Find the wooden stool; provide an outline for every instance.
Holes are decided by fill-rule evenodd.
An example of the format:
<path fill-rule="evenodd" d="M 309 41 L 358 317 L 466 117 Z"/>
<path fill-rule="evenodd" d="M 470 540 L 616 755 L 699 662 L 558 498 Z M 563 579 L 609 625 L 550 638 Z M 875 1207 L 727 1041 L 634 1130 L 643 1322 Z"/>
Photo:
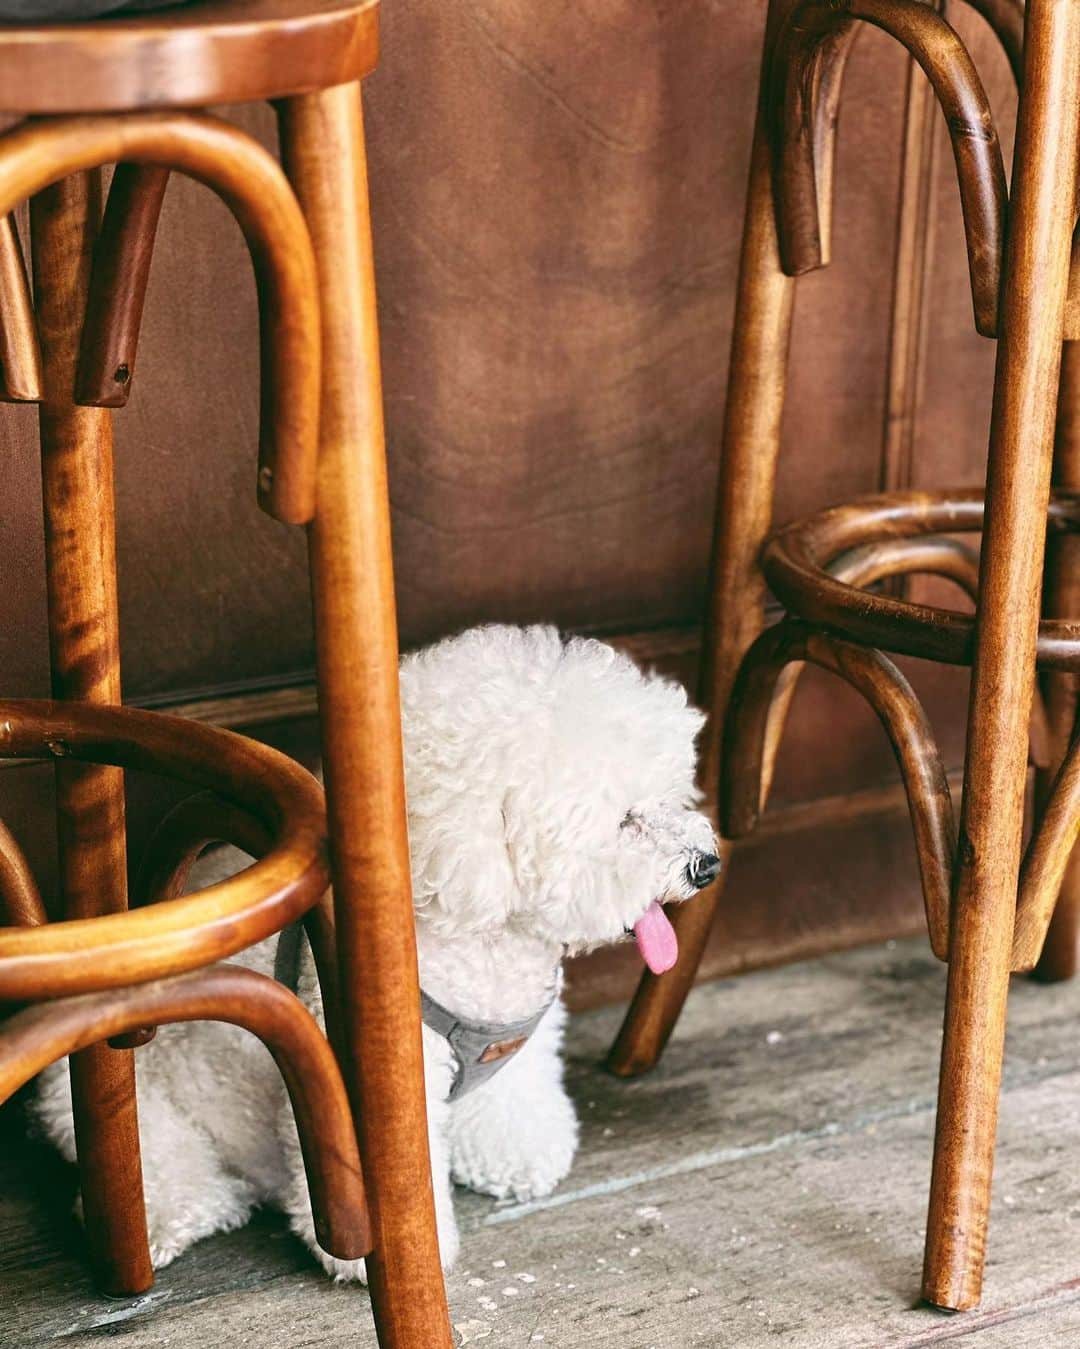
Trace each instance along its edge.
<path fill-rule="evenodd" d="M 1077 881 L 1067 866 L 1080 826 L 1080 740 L 1070 750 L 1080 656 L 1080 582 L 1072 575 L 1080 511 L 1080 431 L 1080 284 L 1069 291 L 1079 146 L 1080 5 L 1049 0 L 1015 0 L 971 0 L 1001 38 L 1021 87 L 1011 201 L 991 113 L 977 73 L 959 37 L 932 5 L 902 0 L 771 0 L 753 153 L 722 457 L 702 700 L 712 713 L 704 754 L 704 784 L 713 793 L 726 849 L 756 823 L 768 792 L 776 750 L 801 664 L 808 661 L 840 675 L 868 698 L 892 739 L 907 790 L 919 856 L 931 945 L 950 968 L 923 1287 L 928 1302 L 956 1310 L 976 1305 L 981 1291 L 1009 974 L 1036 964 L 1060 892 L 1058 930 L 1043 963 L 1048 977 L 1071 974 L 1075 961 Z M 793 277 L 828 262 L 833 148 L 844 63 L 860 20 L 881 27 L 906 47 L 925 72 L 949 125 L 961 193 L 977 330 L 999 342 L 985 498 L 973 492 L 893 493 L 841 506 L 782 530 L 768 542 L 792 310 Z M 611 1054 L 613 1071 L 630 1075 L 656 1063 L 690 987 L 719 897 L 715 888 L 673 913 L 683 955 L 676 969 L 658 979 L 647 974 Z M 910 685 L 882 650 L 972 667 L 967 751 L 958 835 L 947 778 L 929 724 Z M 897 589 L 868 590 L 876 582 L 917 572 L 944 575 L 976 598 L 976 615 L 911 603 Z M 1030 719 L 1039 778 L 1040 818 L 1020 869 Z M 762 635 L 766 583 L 789 615 Z M 981 557 L 949 535 L 982 530 Z M 1043 675 L 1043 702 L 1035 688 L 1036 659 Z"/>
<path fill-rule="evenodd" d="M 65 921 L 49 923 L 14 839 L 0 835 L 0 884 L 11 927 L 0 929 L 0 999 L 33 1003 L 0 1029 L 0 1100 L 51 1060 L 70 1051 L 86 1224 L 100 1284 L 111 1293 L 138 1293 L 152 1280 L 144 1228 L 132 1048 L 155 1022 L 206 1017 L 238 1021 L 267 1040 L 287 1078 L 303 1139 L 319 1227 L 331 1251 L 350 1258 L 367 1252 L 373 1308 L 381 1345 L 445 1349 L 452 1343 L 436 1238 L 427 1145 L 418 990 L 400 742 L 396 631 L 360 85 L 378 52 L 376 0 L 226 0 L 148 16 L 53 27 L 0 27 L 0 105 L 27 119 L 0 138 L 0 370 L 6 399 L 40 402 L 50 646 L 55 703 L 0 702 L 0 755 L 55 757 Z M 199 178 L 229 205 L 248 242 L 258 284 L 262 361 L 259 503 L 279 520 L 308 526 L 336 931 L 320 898 L 326 884 L 324 799 L 314 781 L 283 757 L 234 735 L 116 706 L 120 703 L 110 413 L 129 393 L 156 217 L 171 169 Z M 250 872 L 205 892 L 126 912 L 122 765 L 172 773 L 216 794 L 213 811 L 189 805 L 169 824 L 149 867 L 149 899 L 177 894 L 191 858 L 207 837 L 228 837 L 264 857 Z M 336 984 L 343 1071 L 302 1006 L 278 986 L 244 971 L 206 965 L 269 935 L 306 912 L 324 979 Z M 275 100 L 285 172 L 252 138 L 198 108 L 261 99 Z M 33 303 L 10 212 L 30 197 Z M 118 167 L 102 224 L 98 167 Z M 357 1135 L 370 1204 L 370 1241 L 357 1156 Z"/>

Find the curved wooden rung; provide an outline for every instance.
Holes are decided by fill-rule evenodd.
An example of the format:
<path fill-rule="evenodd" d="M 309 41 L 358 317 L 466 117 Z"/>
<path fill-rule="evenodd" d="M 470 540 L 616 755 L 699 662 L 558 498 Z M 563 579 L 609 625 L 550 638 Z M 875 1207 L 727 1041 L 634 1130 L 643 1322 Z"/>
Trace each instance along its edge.
<path fill-rule="evenodd" d="M 254 815 L 213 792 L 201 792 L 183 799 L 160 821 L 144 850 L 131 898 L 133 908 L 178 898 L 184 894 L 191 868 L 208 846 L 225 842 L 258 859 L 270 851 L 273 841 L 268 831 Z M 338 995 L 336 947 L 332 892 L 328 890 L 319 903 L 312 907 L 302 919 L 316 964 L 328 1037 L 342 1063 L 343 1032 Z M 133 1049 L 152 1040 L 155 1028 L 147 1026 L 117 1038 L 113 1047 Z"/>
<path fill-rule="evenodd" d="M 974 601 L 977 595 L 979 567 L 978 553 L 969 545 L 960 540 L 947 537 L 924 536 L 922 537 L 885 539 L 853 549 L 834 559 L 827 567 L 829 575 L 842 583 L 862 588 L 888 578 L 921 574 L 931 574 L 953 581 Z"/>
<path fill-rule="evenodd" d="M 233 842 L 255 856 L 263 856 L 271 849 L 273 841 L 269 832 L 255 817 L 212 792 L 202 792 L 183 799 L 160 821 L 144 848 L 130 900 L 130 908 L 136 908 L 180 897 L 184 894 L 191 868 L 208 846 L 218 841 Z M 115 1049 L 134 1049 L 151 1042 L 156 1034 L 156 1027 L 147 1025 L 111 1038 L 108 1043 Z"/>
<path fill-rule="evenodd" d="M 835 559 L 827 568 L 829 575 L 840 582 L 862 588 L 889 577 L 904 575 L 931 574 L 953 581 L 975 602 L 977 598 L 979 575 L 979 555 L 971 546 L 956 538 L 930 536 L 888 539 L 855 548 Z M 1029 733 L 1029 759 L 1034 767 L 1045 768 L 1051 763 L 1052 739 L 1045 703 L 1037 684 L 1033 696 Z"/>
<path fill-rule="evenodd" d="M 843 584 L 863 588 L 888 578 L 921 574 L 931 574 L 953 581 L 973 600 L 977 592 L 979 561 L 976 551 L 961 540 L 944 537 L 920 537 L 887 539 L 854 548 L 834 559 L 828 566 L 828 574 Z M 764 811 L 770 789 L 777 755 L 802 666 L 800 662 L 792 661 L 782 671 L 773 692 L 767 725 L 759 808 Z"/>
<path fill-rule="evenodd" d="M 314 254 L 304 215 L 278 162 L 252 137 L 217 118 L 195 113 L 148 112 L 51 119 L 23 123 L 0 137 L 0 217 L 21 201 L 67 175 L 109 163 L 147 164 L 182 172 L 209 186 L 229 208 L 242 229 L 252 260 L 258 290 L 261 357 L 258 501 L 267 512 L 285 523 L 309 524 L 315 512 L 321 384 L 321 325 Z"/>
<path fill-rule="evenodd" d="M 42 398 L 42 372 L 37 328 L 24 259 L 13 217 L 9 212 L 0 218 L 0 401 L 17 402 L 36 402 Z"/>
<path fill-rule="evenodd" d="M 274 850 L 240 875 L 188 896 L 145 908 L 24 928 L 0 928 L 0 1000 L 20 1002 L 102 990 L 185 971 L 230 955 L 273 934 L 320 902 L 329 884 L 324 794 L 315 779 L 295 762 L 268 747 L 228 732 L 155 712 L 80 703 L 0 699 L 0 758 L 51 757 L 105 763 L 171 775 L 239 802 L 276 838 Z"/>
<path fill-rule="evenodd" d="M 239 967 L 220 964 L 208 969 L 132 987 L 62 999 L 24 1009 L 0 1024 L 0 1103 L 48 1065 L 69 1054 L 146 1025 L 211 1019 L 236 1025 L 256 1035 L 272 1053 L 289 1092 L 305 1162 L 319 1245 L 340 1259 L 357 1259 L 370 1253 L 372 1244 L 361 1165 L 348 1097 L 334 1053 L 312 1017 L 296 997 L 271 978 Z"/>
<path fill-rule="evenodd" d="M 928 535 L 981 531 L 984 513 L 981 489 L 946 489 L 933 492 L 906 490 L 873 495 L 825 510 L 780 528 L 769 538 L 760 555 L 761 569 L 770 588 L 789 613 L 823 628 L 841 633 L 867 646 L 942 663 L 970 665 L 974 647 L 975 615 L 856 588 L 837 579 L 829 569 L 834 559 L 855 548 L 893 538 L 911 539 Z M 1080 670 L 1080 620 L 1044 619 L 1040 625 L 1037 651 L 1040 668 L 1048 670 Z M 1055 489 L 1049 504 L 1049 526 L 1055 529 L 1080 529 L 1080 494 Z"/>
<path fill-rule="evenodd" d="M 269 852 L 273 841 L 269 831 L 254 815 L 213 792 L 200 792 L 183 799 L 162 818 L 144 848 L 131 898 L 133 908 L 176 898 L 184 894 L 191 868 L 205 850 L 214 843 L 229 843 L 253 857 L 260 857 Z"/>
<path fill-rule="evenodd" d="M 139 335 L 159 217 L 170 175 L 169 169 L 157 164 L 118 164 L 111 183 L 99 236 L 96 240 L 76 384 L 76 401 L 83 405 L 115 408 L 124 406 L 130 394 L 135 367 Z"/>
<path fill-rule="evenodd" d="M 794 620 L 785 620 L 765 632 L 752 644 L 739 669 L 724 730 L 721 775 L 721 831 L 725 838 L 738 838 L 752 831 L 760 815 L 769 741 L 775 730 L 770 724 L 775 692 L 783 671 L 792 661 L 810 662 L 841 677 L 868 701 L 884 726 L 895 751 L 907 794 L 917 850 L 931 947 L 938 958 L 947 960 L 951 872 L 956 845 L 956 827 L 951 792 L 932 729 L 913 688 L 893 662 L 881 653 L 813 630 Z"/>
<path fill-rule="evenodd" d="M 39 926 L 49 921 L 44 903 L 24 853 L 6 825 L 0 820 L 0 925 L 21 926 Z"/>
<path fill-rule="evenodd" d="M 828 263 L 835 131 L 843 68 L 857 21 L 869 23 L 890 34 L 910 52 L 929 78 L 947 123 L 953 148 L 963 210 L 976 328 L 982 335 L 995 336 L 1008 195 L 1003 159 L 985 89 L 962 41 L 943 17 L 919 0 L 847 0 L 840 6 L 829 0 L 799 0 L 777 36 L 768 73 L 767 104 L 773 155 L 778 238 L 783 269 L 790 275 L 800 275 Z"/>
<path fill-rule="evenodd" d="M 1021 872 L 1013 935 L 1012 968 L 1016 971 L 1030 971 L 1038 961 L 1063 883 L 1067 867 L 1080 833 L 1080 735 L 1073 740 L 1047 798 L 1026 851 Z"/>

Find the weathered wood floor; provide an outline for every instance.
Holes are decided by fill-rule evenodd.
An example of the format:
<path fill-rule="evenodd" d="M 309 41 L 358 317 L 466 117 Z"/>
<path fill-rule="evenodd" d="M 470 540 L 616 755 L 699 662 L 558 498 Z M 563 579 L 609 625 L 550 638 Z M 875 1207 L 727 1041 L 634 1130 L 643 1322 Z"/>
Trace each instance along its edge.
<path fill-rule="evenodd" d="M 706 986 L 696 992 L 660 1071 L 634 1084 L 615 1082 L 596 1066 L 619 1018 L 613 1010 L 580 1015 L 572 1030 L 570 1079 L 586 1126 L 579 1165 L 558 1194 L 539 1204 L 505 1208 L 462 1194 L 463 1259 L 450 1284 L 453 1317 L 462 1344 L 503 1349 L 746 1349 L 775 1344 L 826 1349 L 967 1342 L 975 1349 L 1080 1345 L 1080 983 L 1049 988 L 1015 980 L 986 1297 L 980 1312 L 950 1318 L 916 1305 L 932 1128 L 944 972 L 919 943 L 902 943 Z M 245 1231 L 213 1239 L 163 1273 L 151 1295 L 127 1304 L 95 1297 L 79 1257 L 79 1235 L 68 1217 L 71 1177 L 45 1152 L 20 1142 L 10 1111 L 0 1135 L 0 1344 L 26 1349 L 58 1339 L 79 1347 L 115 1337 L 128 1349 L 374 1348 L 365 1293 L 326 1284 L 276 1218 L 263 1216 Z"/>

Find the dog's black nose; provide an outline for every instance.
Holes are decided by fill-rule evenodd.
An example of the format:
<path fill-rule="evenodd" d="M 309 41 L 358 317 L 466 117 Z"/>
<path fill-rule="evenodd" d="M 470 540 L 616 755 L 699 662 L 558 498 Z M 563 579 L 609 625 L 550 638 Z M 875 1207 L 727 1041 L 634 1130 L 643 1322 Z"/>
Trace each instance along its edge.
<path fill-rule="evenodd" d="M 695 889 L 702 889 L 715 880 L 721 871 L 722 865 L 720 858 L 710 853 L 696 853 L 687 867 L 687 880 Z"/>

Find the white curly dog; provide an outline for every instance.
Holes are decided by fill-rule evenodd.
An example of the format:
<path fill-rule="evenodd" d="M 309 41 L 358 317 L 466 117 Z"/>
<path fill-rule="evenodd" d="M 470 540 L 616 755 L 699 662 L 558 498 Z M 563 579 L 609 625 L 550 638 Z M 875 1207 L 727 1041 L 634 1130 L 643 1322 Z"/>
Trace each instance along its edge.
<path fill-rule="evenodd" d="M 675 934 L 659 903 L 689 898 L 719 871 L 711 825 L 695 806 L 695 739 L 703 720 L 678 685 L 638 670 L 628 658 L 596 640 L 562 638 L 554 628 L 490 626 L 466 632 L 403 659 L 401 692 L 420 978 L 426 996 L 424 1045 L 431 1156 L 443 1263 L 449 1269 L 458 1249 L 451 1181 L 494 1196 L 522 1201 L 546 1195 L 569 1173 L 579 1137 L 574 1108 L 562 1085 L 561 1044 L 565 1014 L 558 997 L 562 956 L 620 940 L 632 929 L 646 963 L 658 973 L 676 961 Z M 164 1266 L 201 1237 L 244 1224 L 258 1204 L 281 1209 L 327 1271 L 341 1278 L 364 1278 L 363 1261 L 339 1261 L 318 1248 L 295 1128 L 278 1071 L 260 1041 L 228 1025 L 200 1023 L 164 1027 L 138 1055 L 140 1125 L 151 1252 L 155 1267 Z M 66 1060 L 43 1074 L 34 1109 L 44 1133 L 73 1161 L 74 1139 Z M 321 1001 L 306 941 L 300 953 L 297 992 L 321 1022 Z M 482 1064 L 484 1045 L 507 1037 L 529 1038 L 493 1072 Z M 251 968 L 274 972 L 276 936 L 237 958 Z M 215 880 L 246 865 L 242 855 L 228 849 L 211 856 Z"/>

